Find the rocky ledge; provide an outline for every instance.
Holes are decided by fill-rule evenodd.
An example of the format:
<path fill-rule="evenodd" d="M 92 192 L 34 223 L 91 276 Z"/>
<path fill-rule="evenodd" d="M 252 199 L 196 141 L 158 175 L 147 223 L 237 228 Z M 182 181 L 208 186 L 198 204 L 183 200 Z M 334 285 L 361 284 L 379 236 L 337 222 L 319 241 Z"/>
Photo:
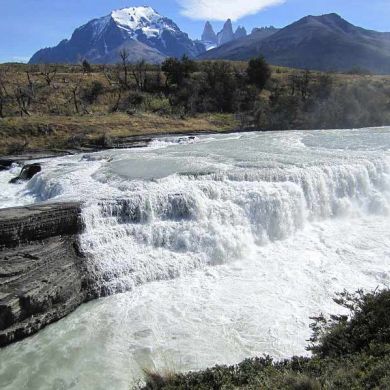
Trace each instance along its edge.
<path fill-rule="evenodd" d="M 83 227 L 80 215 L 81 211 L 80 204 L 76 203 L 62 203 L 60 204 L 45 204 L 0 210 L 0 347 L 22 339 L 36 332 L 45 326 L 64 317 L 89 298 L 89 285 L 85 268 L 85 260 L 79 249 L 78 236 Z"/>

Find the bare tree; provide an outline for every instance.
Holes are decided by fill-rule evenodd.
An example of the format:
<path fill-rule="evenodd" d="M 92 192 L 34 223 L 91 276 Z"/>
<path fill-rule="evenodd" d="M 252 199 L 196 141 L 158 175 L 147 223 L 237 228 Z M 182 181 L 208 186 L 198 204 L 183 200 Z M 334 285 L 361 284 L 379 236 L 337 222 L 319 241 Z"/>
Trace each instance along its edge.
<path fill-rule="evenodd" d="M 73 104 L 76 113 L 79 114 L 88 114 L 90 113 L 87 109 L 80 96 L 82 82 L 81 84 L 81 79 L 80 79 L 73 82 L 70 87 L 71 96 L 68 102 Z"/>
<path fill-rule="evenodd" d="M 0 70 L 0 90 L 2 90 L 5 95 L 10 95 L 6 87 L 6 82 L 8 78 L 8 68 L 4 67 L 1 67 Z"/>
<path fill-rule="evenodd" d="M 128 64 L 129 66 L 128 60 L 130 55 L 129 51 L 125 48 L 124 48 L 119 51 L 119 54 L 121 61 L 122 68 L 124 75 L 123 83 L 126 88 L 130 87 L 129 86 L 128 73 L 129 73 Z"/>
<path fill-rule="evenodd" d="M 30 116 L 29 108 L 31 104 L 32 100 L 31 90 L 28 88 L 20 86 L 17 86 L 14 92 L 15 99 L 18 105 L 21 118 L 24 115 Z"/>
<path fill-rule="evenodd" d="M 147 65 L 145 61 L 146 60 L 142 60 L 138 62 L 132 67 L 132 73 L 134 78 L 136 82 L 137 87 L 140 91 L 144 91 L 146 86 L 147 69 Z"/>
<path fill-rule="evenodd" d="M 105 65 L 103 65 L 102 71 L 107 80 L 111 87 L 118 86 L 119 82 L 119 78 L 117 74 L 120 73 L 117 69 L 113 70 L 112 67 L 109 67 Z"/>
<path fill-rule="evenodd" d="M 51 85 L 57 73 L 57 67 L 46 64 L 44 64 L 40 66 L 40 72 L 46 82 L 48 86 L 52 86 Z"/>
<path fill-rule="evenodd" d="M 110 109 L 110 112 L 117 112 L 119 109 L 120 104 L 122 97 L 123 90 L 119 86 L 114 92 L 114 97 L 115 101 L 113 105 Z"/>
<path fill-rule="evenodd" d="M 78 84 L 74 84 L 71 89 L 72 97 L 73 102 L 76 113 L 78 114 L 80 113 L 79 104 L 79 86 Z"/>
<path fill-rule="evenodd" d="M 4 92 L 2 88 L 0 88 L 0 118 L 4 118 L 5 116 L 4 112 L 4 108 L 6 103 L 6 95 L 4 95 Z"/>
<path fill-rule="evenodd" d="M 4 118 L 5 116 L 4 110 L 6 102 L 9 100 L 10 96 L 6 87 L 7 73 L 8 72 L 7 68 L 1 68 L 0 71 L 0 118 Z"/>
<path fill-rule="evenodd" d="M 33 97 L 35 97 L 35 83 L 33 79 L 32 78 L 31 73 L 31 69 L 29 68 L 27 68 L 26 73 L 28 85 L 28 87 L 27 87 L 30 91 L 30 95 Z"/>

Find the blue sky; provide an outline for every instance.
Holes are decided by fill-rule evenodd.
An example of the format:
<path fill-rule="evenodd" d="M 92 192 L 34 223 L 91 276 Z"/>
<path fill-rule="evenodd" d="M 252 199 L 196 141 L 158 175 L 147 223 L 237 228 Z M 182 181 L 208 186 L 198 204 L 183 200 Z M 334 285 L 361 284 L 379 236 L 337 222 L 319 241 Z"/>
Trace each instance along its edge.
<path fill-rule="evenodd" d="M 336 12 L 351 22 L 362 27 L 384 31 L 390 31 L 390 0 L 229 0 L 73 0 L 0 0 L 0 62 L 26 60 L 37 50 L 43 47 L 56 45 L 61 40 L 69 37 L 75 28 L 94 18 L 108 14 L 111 10 L 128 6 L 151 5 L 162 14 L 171 18 L 186 32 L 193 38 L 198 38 L 201 34 L 205 18 L 213 21 L 215 28 L 219 29 L 227 16 L 231 17 L 236 25 L 244 25 L 249 31 L 254 27 L 272 25 L 282 27 L 308 14 L 317 15 L 332 12 Z"/>

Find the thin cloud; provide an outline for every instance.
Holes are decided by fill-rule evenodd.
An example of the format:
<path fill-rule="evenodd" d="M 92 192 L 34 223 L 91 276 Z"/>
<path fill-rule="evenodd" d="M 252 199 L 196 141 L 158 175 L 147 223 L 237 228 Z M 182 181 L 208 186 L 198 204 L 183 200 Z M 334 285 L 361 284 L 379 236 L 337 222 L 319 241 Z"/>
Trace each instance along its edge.
<path fill-rule="evenodd" d="M 220 20 L 222 21 L 230 18 L 235 21 L 245 16 L 255 14 L 268 7 L 279 5 L 285 2 L 287 0 L 177 0 L 182 9 L 181 13 L 189 18 L 199 20 Z"/>

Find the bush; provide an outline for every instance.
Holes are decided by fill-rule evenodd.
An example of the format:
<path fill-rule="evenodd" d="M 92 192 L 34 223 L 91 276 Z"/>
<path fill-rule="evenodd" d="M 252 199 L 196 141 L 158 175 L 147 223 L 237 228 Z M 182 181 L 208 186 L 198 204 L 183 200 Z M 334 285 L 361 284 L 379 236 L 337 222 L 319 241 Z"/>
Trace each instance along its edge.
<path fill-rule="evenodd" d="M 345 315 L 339 316 L 332 316 L 328 320 L 322 315 L 313 319 L 316 321 L 312 324 L 313 335 L 311 339 L 312 345 L 308 348 L 315 356 L 324 357 L 338 357 L 363 352 L 380 352 L 382 345 L 390 344 L 390 291 L 386 290 L 379 293 L 372 293 L 364 294 L 362 290 L 354 294 L 350 294 L 347 292 L 340 293 L 335 301 L 342 306 L 350 311 L 350 316 Z"/>
<path fill-rule="evenodd" d="M 254 58 L 250 60 L 248 64 L 247 75 L 250 84 L 252 84 L 262 90 L 271 76 L 271 70 L 269 66 L 263 57 L 257 57 L 259 58 Z"/>
<path fill-rule="evenodd" d="M 94 80 L 88 87 L 84 89 L 82 99 L 83 97 L 83 100 L 90 104 L 92 104 L 96 102 L 98 98 L 104 91 L 104 86 L 100 81 Z"/>

